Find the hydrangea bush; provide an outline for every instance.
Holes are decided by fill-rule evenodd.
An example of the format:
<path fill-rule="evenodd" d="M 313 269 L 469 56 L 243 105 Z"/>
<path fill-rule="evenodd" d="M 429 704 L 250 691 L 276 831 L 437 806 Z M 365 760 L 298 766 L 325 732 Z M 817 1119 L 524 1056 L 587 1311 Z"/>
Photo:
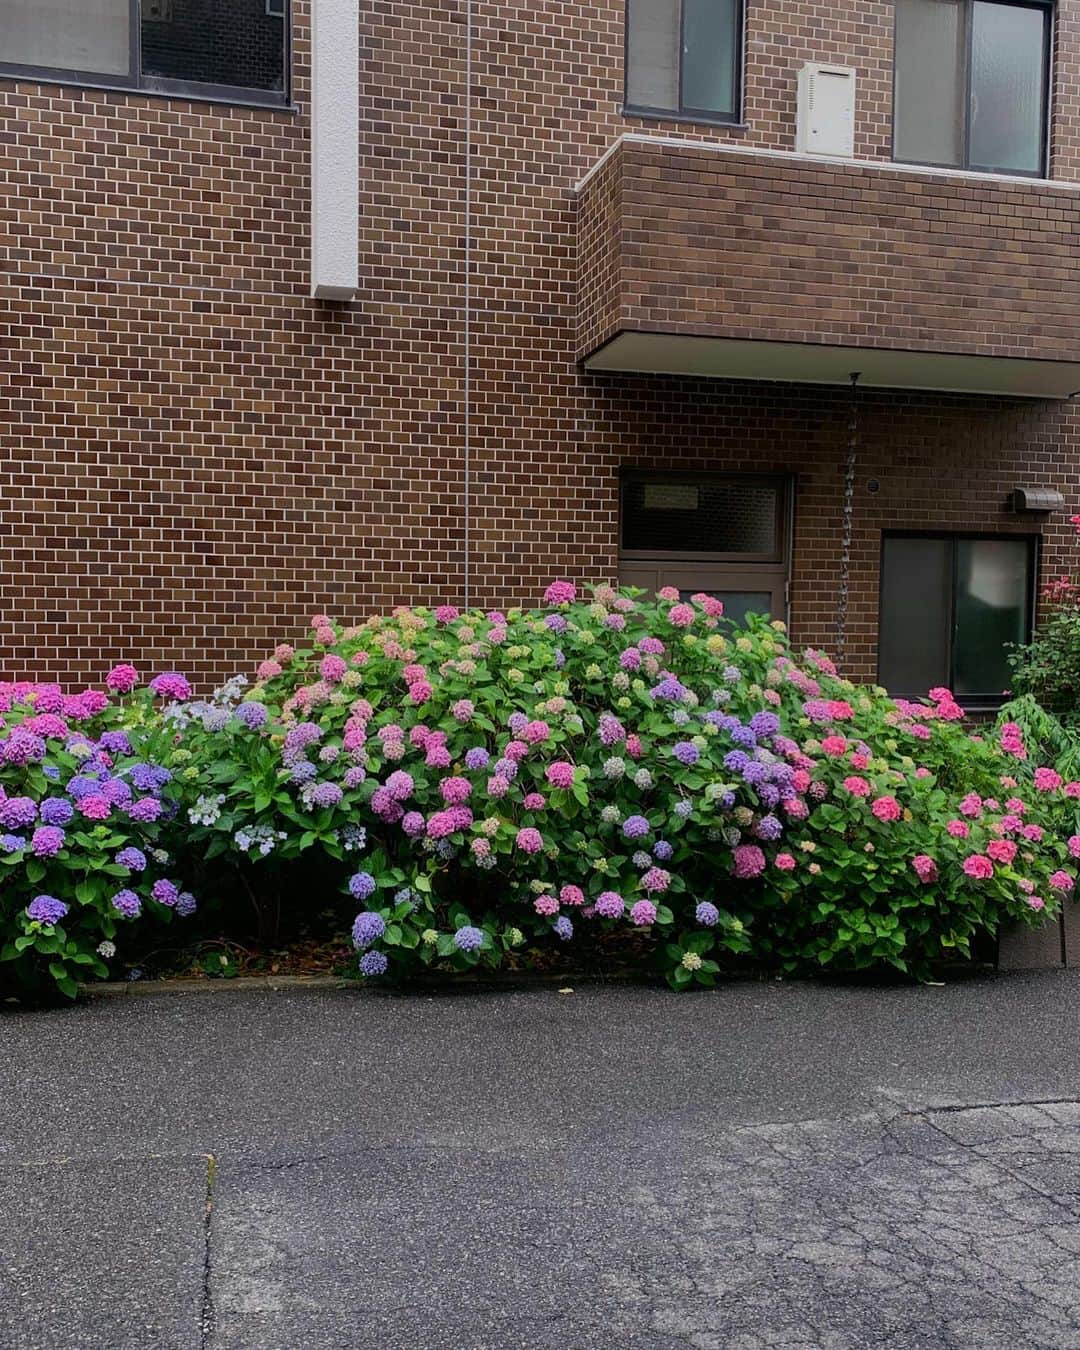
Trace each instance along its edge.
<path fill-rule="evenodd" d="M 821 652 L 793 656 L 781 625 L 753 617 L 736 629 L 710 596 L 663 592 L 654 600 L 600 586 L 583 600 L 568 582 L 555 582 L 539 611 L 460 612 L 455 608 L 401 609 L 347 629 L 318 614 L 306 646 L 281 645 L 259 666 L 254 684 L 235 679 L 209 701 L 193 701 L 177 676 L 111 701 L 87 741 L 102 781 L 132 784 L 136 765 L 158 767 L 158 820 L 133 820 L 130 806 L 113 806 L 93 862 L 68 857 L 97 888 L 85 904 L 24 842 L 13 855 L 0 896 L 4 930 L 76 948 L 100 974 L 90 937 L 111 942 L 120 918 L 110 884 L 132 892 L 143 907 L 163 907 L 146 871 L 121 873 L 120 850 L 162 847 L 178 861 L 161 863 L 173 888 L 193 863 L 238 873 L 254 898 L 274 894 L 295 907 L 318 905 L 307 860 L 333 868 L 356 916 L 352 931 L 359 974 L 370 980 L 425 967 L 461 972 L 624 933 L 638 935 L 633 949 L 657 958 L 675 988 L 712 982 L 722 960 L 742 955 L 787 970 L 889 966 L 921 977 L 1006 921 L 1039 922 L 1071 890 L 1080 834 L 1075 811 L 1080 786 L 1035 763 L 1017 723 L 972 735 L 947 689 L 914 704 L 844 682 Z M 69 727 L 44 740 L 44 758 L 56 760 L 62 798 L 78 811 Z M 6 765 L 0 779 L 9 796 L 26 795 L 39 818 L 46 794 L 41 769 Z M 37 715 L 35 697 L 7 696 L 8 740 Z M 63 916 L 29 908 L 38 896 L 31 867 L 44 895 L 70 907 Z M 131 754 L 102 747 L 101 736 L 123 729 Z M 88 938 L 71 937 L 73 902 Z"/>

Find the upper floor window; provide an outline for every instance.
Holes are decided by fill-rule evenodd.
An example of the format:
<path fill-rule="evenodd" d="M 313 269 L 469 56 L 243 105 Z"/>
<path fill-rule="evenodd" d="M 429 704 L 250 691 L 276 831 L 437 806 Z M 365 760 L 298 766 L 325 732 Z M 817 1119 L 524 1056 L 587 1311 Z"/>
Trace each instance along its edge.
<path fill-rule="evenodd" d="M 740 89 L 742 0 L 627 0 L 626 25 L 626 109 L 706 120 L 734 121 L 738 118 Z"/>
<path fill-rule="evenodd" d="M 288 6 L 285 0 L 0 0 L 0 73 L 39 79 L 260 103 L 283 103 L 287 98 Z"/>
<path fill-rule="evenodd" d="M 894 156 L 900 161 L 1040 177 L 1045 171 L 1052 8 L 1052 0 L 896 0 L 894 123 Z"/>

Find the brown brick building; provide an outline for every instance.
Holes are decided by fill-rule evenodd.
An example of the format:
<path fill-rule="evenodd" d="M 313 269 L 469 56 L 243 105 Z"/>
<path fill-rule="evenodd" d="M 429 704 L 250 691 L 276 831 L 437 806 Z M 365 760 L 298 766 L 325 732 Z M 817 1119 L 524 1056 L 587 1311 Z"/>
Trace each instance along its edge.
<path fill-rule="evenodd" d="M 3 452 L 0 461 L 0 672 L 95 679 L 120 656 L 219 678 L 326 607 L 349 618 L 402 601 L 532 601 L 556 574 L 715 590 L 739 608 L 788 609 L 795 638 L 835 650 L 846 541 L 849 589 L 844 666 L 859 677 L 881 672 L 900 692 L 952 682 L 976 704 L 1001 688 L 1001 643 L 1025 632 L 1038 585 L 1071 565 L 1069 512 L 1080 508 L 1080 432 L 1070 396 L 1080 388 L 1080 0 L 581 0 L 360 0 L 357 96 L 328 63 L 318 91 L 349 129 L 358 103 L 358 285 L 351 300 L 312 298 L 313 161 L 324 152 L 312 134 L 312 0 L 19 0 L 0 0 L 0 191 L 3 225 Z M 1058 492 L 1065 503 L 1048 514 L 1017 510 L 1016 490 Z M 348 19 L 349 0 L 314 0 L 329 23 Z"/>

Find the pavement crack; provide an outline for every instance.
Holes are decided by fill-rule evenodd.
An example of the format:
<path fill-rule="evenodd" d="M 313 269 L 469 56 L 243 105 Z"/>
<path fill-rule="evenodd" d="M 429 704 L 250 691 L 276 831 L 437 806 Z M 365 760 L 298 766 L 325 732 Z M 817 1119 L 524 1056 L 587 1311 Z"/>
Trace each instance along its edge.
<path fill-rule="evenodd" d="M 206 1165 L 206 1189 L 203 1226 L 204 1248 L 202 1292 L 200 1314 L 200 1344 L 203 1350 L 208 1350 L 213 1340 L 216 1324 L 212 1287 L 212 1221 L 217 1158 L 213 1153 L 205 1154 Z"/>

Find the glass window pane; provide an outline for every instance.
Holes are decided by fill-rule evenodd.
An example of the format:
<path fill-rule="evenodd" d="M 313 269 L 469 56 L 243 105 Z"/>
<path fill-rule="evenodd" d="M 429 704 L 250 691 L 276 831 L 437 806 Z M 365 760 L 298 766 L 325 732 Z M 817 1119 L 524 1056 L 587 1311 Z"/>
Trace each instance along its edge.
<path fill-rule="evenodd" d="M 682 103 L 685 108 L 734 115 L 738 48 L 738 0 L 683 0 L 683 48 Z"/>
<path fill-rule="evenodd" d="M 929 164 L 960 165 L 963 157 L 962 111 L 963 101 L 963 14 L 960 0 L 896 0 L 896 30 L 894 112 L 894 153 L 898 159 Z"/>
<path fill-rule="evenodd" d="M 947 684 L 952 575 L 951 541 L 944 539 L 886 538 L 884 542 L 879 633 L 879 680 L 895 695 L 919 696 L 932 687 Z"/>
<path fill-rule="evenodd" d="M 629 105 L 644 108 L 675 110 L 678 106 L 679 0 L 629 0 L 627 15 L 627 63 L 626 96 Z"/>
<path fill-rule="evenodd" d="M 698 481 L 629 480 L 624 484 L 623 501 L 622 548 L 647 553 L 746 554 L 761 558 L 779 558 L 782 549 L 777 526 L 781 489 L 778 484 L 703 479 Z"/>
<path fill-rule="evenodd" d="M 1045 10 L 976 0 L 973 11 L 969 163 L 972 167 L 1040 173 L 1043 157 L 1043 113 L 1046 99 L 1045 76 L 1045 38 L 1049 15 Z"/>
<path fill-rule="evenodd" d="M 22 64 L 102 75 L 125 76 L 129 74 L 129 0 L 0 0 L 0 60 L 14 64 Z"/>
<path fill-rule="evenodd" d="M 1025 540 L 961 540 L 957 542 L 956 625 L 954 644 L 954 692 L 958 695 L 999 695 L 1008 687 L 1009 677 L 1005 644 L 1025 642 L 1028 634 L 1030 597 L 1029 548 Z"/>
<path fill-rule="evenodd" d="M 705 592 L 724 604 L 724 618 L 736 624 L 742 624 L 749 613 L 755 613 L 769 618 L 772 607 L 772 593 L 767 591 L 761 592 L 714 590 Z M 688 601 L 697 591 L 684 590 L 680 592 L 681 599 Z"/>
<path fill-rule="evenodd" d="M 284 91 L 285 18 L 282 12 L 259 0 L 141 0 L 142 68 L 147 76 L 275 92 Z"/>

